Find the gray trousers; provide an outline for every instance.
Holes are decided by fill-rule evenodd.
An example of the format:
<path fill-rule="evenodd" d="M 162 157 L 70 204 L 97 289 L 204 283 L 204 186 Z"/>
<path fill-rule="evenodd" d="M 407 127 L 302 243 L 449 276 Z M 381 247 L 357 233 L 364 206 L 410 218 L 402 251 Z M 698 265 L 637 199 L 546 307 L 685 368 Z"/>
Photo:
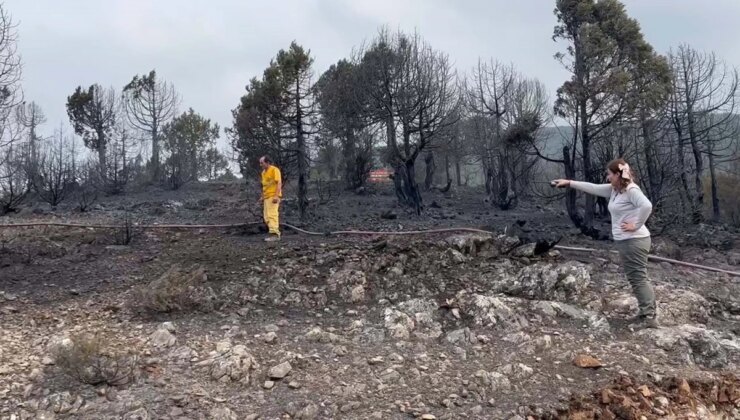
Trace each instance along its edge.
<path fill-rule="evenodd" d="M 632 287 L 633 293 L 638 300 L 639 316 L 652 317 L 656 317 L 656 307 L 654 290 L 648 279 L 647 272 L 648 254 L 651 247 L 651 237 L 615 241 L 616 247 L 620 254 L 623 266 L 627 279 Z"/>

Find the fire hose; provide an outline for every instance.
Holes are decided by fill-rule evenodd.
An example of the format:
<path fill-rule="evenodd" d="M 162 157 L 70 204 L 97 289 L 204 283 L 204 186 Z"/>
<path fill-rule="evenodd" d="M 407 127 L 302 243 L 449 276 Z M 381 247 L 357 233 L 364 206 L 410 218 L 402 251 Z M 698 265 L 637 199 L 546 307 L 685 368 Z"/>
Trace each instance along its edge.
<path fill-rule="evenodd" d="M 280 223 L 285 227 L 296 232 L 311 236 L 367 235 L 374 236 L 404 236 L 443 233 L 464 232 L 495 235 L 495 232 L 481 229 L 466 227 L 459 227 L 404 231 L 375 231 L 353 230 L 343 230 L 320 232 L 306 230 L 287 223 Z M 230 224 L 131 224 L 131 228 L 147 230 L 158 229 L 207 229 L 236 228 L 260 225 L 264 222 L 253 222 Z M 49 226 L 60 227 L 104 229 L 119 229 L 126 226 L 119 225 L 51 222 L 29 222 L 14 224 L 0 224 L 0 229 L 6 229 L 28 227 L 45 227 Z M 691 263 L 650 254 L 647 258 L 652 261 L 664 262 L 709 271 L 728 274 L 740 278 L 740 273 L 715 267 Z M 552 248 L 567 251 L 592 253 L 599 251 L 595 249 L 556 245 Z"/>

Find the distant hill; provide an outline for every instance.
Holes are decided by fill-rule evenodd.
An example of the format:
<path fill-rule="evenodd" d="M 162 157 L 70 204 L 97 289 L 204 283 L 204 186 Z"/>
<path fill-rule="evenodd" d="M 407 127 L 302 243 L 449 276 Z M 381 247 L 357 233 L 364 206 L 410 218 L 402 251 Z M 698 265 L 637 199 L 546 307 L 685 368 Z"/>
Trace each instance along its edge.
<path fill-rule="evenodd" d="M 544 147 L 541 152 L 546 156 L 560 159 L 562 156 L 562 148 L 565 143 L 573 138 L 574 130 L 571 126 L 551 126 L 540 129 L 539 136 L 543 141 Z M 740 136 L 737 138 L 731 138 L 725 139 L 714 147 L 717 153 L 722 156 L 718 163 L 718 168 L 725 170 L 731 170 L 733 157 L 738 160 L 740 151 Z M 730 124 L 736 124 L 740 126 L 740 115 L 735 115 Z"/>
<path fill-rule="evenodd" d="M 567 140 L 572 139 L 574 132 L 573 128 L 569 126 L 550 126 L 541 128 L 538 134 L 539 138 L 542 139 L 544 147 L 541 151 L 542 154 L 548 157 L 558 158 L 562 158 L 562 149 Z"/>

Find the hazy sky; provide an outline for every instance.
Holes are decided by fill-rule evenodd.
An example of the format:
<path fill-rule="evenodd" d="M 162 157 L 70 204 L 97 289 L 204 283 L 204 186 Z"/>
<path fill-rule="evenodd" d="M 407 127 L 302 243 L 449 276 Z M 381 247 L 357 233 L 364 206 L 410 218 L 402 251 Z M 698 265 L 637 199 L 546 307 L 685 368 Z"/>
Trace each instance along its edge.
<path fill-rule="evenodd" d="M 237 104 L 250 78 L 261 74 L 277 51 L 295 40 L 310 50 L 315 58 L 316 78 L 332 63 L 349 55 L 354 47 L 374 36 L 381 25 L 412 31 L 416 29 L 434 47 L 448 53 L 459 72 L 468 72 L 480 58 L 514 63 L 523 74 L 541 79 L 552 94 L 568 75 L 552 57 L 560 48 L 551 38 L 554 25 L 554 0 L 272 0 L 63 0 L 5 0 L 4 5 L 19 25 L 19 49 L 24 63 L 23 86 L 26 98 L 40 104 L 48 118 L 44 132 L 50 133 L 62 122 L 67 123 L 65 102 L 76 86 L 97 83 L 120 90 L 134 75 L 157 69 L 158 75 L 174 83 L 182 98 L 182 111 L 189 107 L 225 126 L 231 125 L 231 111 Z M 684 42 L 703 50 L 712 50 L 732 65 L 740 66 L 740 0 L 624 0 L 628 13 L 639 21 L 646 38 L 661 53 Z"/>

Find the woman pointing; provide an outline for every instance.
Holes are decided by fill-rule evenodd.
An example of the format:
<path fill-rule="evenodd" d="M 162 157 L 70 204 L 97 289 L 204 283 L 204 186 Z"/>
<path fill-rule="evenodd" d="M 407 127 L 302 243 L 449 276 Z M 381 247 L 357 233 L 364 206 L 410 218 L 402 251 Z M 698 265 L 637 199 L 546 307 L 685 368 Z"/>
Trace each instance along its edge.
<path fill-rule="evenodd" d="M 620 158 L 612 161 L 607 165 L 607 184 L 595 184 L 564 179 L 551 181 L 553 186 L 561 188 L 569 187 L 590 194 L 609 199 L 608 209 L 611 215 L 612 235 L 621 259 L 626 276 L 638 301 L 639 313 L 631 322 L 638 328 L 657 328 L 656 305 L 654 290 L 648 279 L 647 272 L 648 255 L 651 245 L 651 235 L 645 224 L 652 211 L 651 203 L 634 181 L 634 175 L 626 161 Z"/>

